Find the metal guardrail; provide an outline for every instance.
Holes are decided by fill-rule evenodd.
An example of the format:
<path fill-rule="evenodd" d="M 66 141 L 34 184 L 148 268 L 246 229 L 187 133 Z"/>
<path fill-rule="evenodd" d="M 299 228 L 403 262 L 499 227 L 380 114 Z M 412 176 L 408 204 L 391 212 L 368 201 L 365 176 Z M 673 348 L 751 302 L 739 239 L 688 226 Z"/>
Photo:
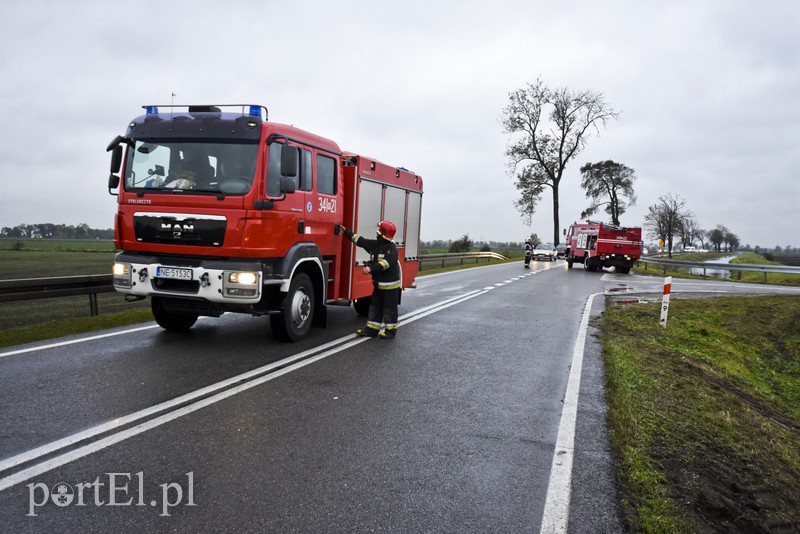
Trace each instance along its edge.
<path fill-rule="evenodd" d="M 97 294 L 114 292 L 111 274 L 87 275 L 41 278 L 0 280 L 0 303 L 70 296 L 88 295 L 91 316 L 95 316 L 99 314 Z M 493 259 L 506 260 L 505 256 L 492 252 L 476 252 L 472 253 L 451 253 L 424 255 L 419 257 L 421 267 L 423 262 L 442 261 L 443 268 L 446 261 L 459 260 L 463 266 L 465 260 L 475 260 L 476 263 L 482 259 L 489 261 Z"/>
<path fill-rule="evenodd" d="M 89 299 L 90 312 L 93 317 L 99 314 L 97 294 L 114 292 L 111 274 L 88 275 L 41 278 L 6 280 L 0 280 L 0 303 L 58 297 L 87 295 Z M 648 258 L 642 258 L 637 262 L 645 264 L 645 271 L 649 265 L 662 266 L 666 272 L 666 266 L 673 266 L 703 269 L 704 278 L 707 270 L 726 270 L 732 272 L 763 272 L 765 284 L 767 273 L 800 274 L 800 267 L 776 265 L 760 265 L 685 261 Z M 484 258 L 487 262 L 507 260 L 506 256 L 493 252 L 470 252 L 466 253 L 447 253 L 420 255 L 420 272 L 424 262 L 440 262 L 443 267 L 456 261 L 461 265 L 474 260 L 476 264 Z"/>
<path fill-rule="evenodd" d="M 464 265 L 466 260 L 475 260 L 476 265 L 482 259 L 486 259 L 487 263 L 494 259 L 502 261 L 508 259 L 499 253 L 491 252 L 466 252 L 464 253 L 445 253 L 421 255 L 419 258 L 420 262 L 420 271 L 423 271 L 423 263 L 428 262 L 441 262 L 441 268 L 444 268 L 447 262 L 453 264 L 453 260 L 458 260 L 460 265 Z"/>
<path fill-rule="evenodd" d="M 706 272 L 709 270 L 723 270 L 733 272 L 764 272 L 764 282 L 766 283 L 768 273 L 800 274 L 800 267 L 793 266 L 741 264 L 709 262 L 698 262 L 644 258 L 640 258 L 639 262 L 645 264 L 646 271 L 648 264 L 659 265 L 663 266 L 665 274 L 667 266 L 672 266 L 701 269 L 703 270 L 703 277 L 707 276 Z"/>
<path fill-rule="evenodd" d="M 9 302 L 59 297 L 88 295 L 91 316 L 99 315 L 97 300 L 97 294 L 114 292 L 111 273 L 100 275 L 88 275 L 57 277 L 24 279 L 0 280 L 0 302 Z"/>

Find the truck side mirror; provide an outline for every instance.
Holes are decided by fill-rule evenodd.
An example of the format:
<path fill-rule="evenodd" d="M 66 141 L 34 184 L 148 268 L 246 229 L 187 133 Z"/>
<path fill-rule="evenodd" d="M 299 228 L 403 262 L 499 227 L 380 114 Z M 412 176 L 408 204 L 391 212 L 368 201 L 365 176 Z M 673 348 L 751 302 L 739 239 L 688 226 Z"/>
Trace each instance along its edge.
<path fill-rule="evenodd" d="M 283 145 L 281 152 L 281 174 L 285 177 L 293 177 L 297 175 L 298 160 L 299 152 L 298 148 L 293 146 Z M 284 183 L 282 179 L 281 184 Z"/>
<path fill-rule="evenodd" d="M 282 177 L 279 185 L 281 194 L 290 194 L 295 193 L 296 189 L 296 184 L 294 178 L 286 177 Z"/>
<path fill-rule="evenodd" d="M 116 189 L 119 187 L 120 177 L 115 173 L 119 171 L 122 157 L 122 146 L 116 146 L 112 152 L 111 171 L 108 181 L 108 186 L 109 194 L 114 195 L 116 194 L 112 192 L 112 189 Z"/>
<path fill-rule="evenodd" d="M 119 172 L 121 164 L 123 152 L 123 147 L 120 145 L 116 145 L 112 150 L 112 154 L 110 166 L 110 172 L 115 173 Z"/>
<path fill-rule="evenodd" d="M 108 180 L 108 186 L 109 194 L 114 195 L 116 194 L 111 191 L 119 187 L 120 177 L 115 173 L 118 173 L 120 169 L 123 155 L 123 148 L 121 144 L 125 140 L 119 135 L 107 146 L 107 151 L 112 152 L 112 155 L 110 165 L 110 173 Z"/>

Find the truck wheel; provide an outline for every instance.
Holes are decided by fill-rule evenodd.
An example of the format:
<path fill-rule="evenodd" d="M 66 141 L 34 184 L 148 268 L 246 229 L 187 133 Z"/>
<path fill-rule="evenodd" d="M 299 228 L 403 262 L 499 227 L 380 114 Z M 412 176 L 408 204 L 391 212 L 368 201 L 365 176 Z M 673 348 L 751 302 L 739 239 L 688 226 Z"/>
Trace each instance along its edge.
<path fill-rule="evenodd" d="M 629 274 L 630 272 L 630 267 L 622 267 L 618 266 L 615 268 L 616 272 L 617 272 L 621 274 Z"/>
<path fill-rule="evenodd" d="M 358 315 L 363 316 L 368 316 L 369 307 L 371 302 L 371 296 L 366 296 L 368 297 L 363 297 L 358 299 L 354 301 L 354 308 Z"/>
<path fill-rule="evenodd" d="M 313 284 L 306 273 L 299 273 L 293 278 L 288 292 L 285 297 L 281 314 L 270 315 L 270 322 L 274 335 L 283 341 L 298 341 L 304 338 L 310 330 L 315 308 Z"/>
<path fill-rule="evenodd" d="M 151 302 L 151 308 L 154 317 L 159 326 L 169 331 L 185 331 L 190 329 L 196 322 L 198 318 L 198 314 L 186 314 L 171 312 L 165 309 L 163 302 L 159 297 L 152 297 Z"/>
<path fill-rule="evenodd" d="M 589 272 L 595 271 L 595 268 L 590 256 L 589 257 L 588 255 L 584 257 L 584 269 L 587 271 L 591 271 Z"/>
<path fill-rule="evenodd" d="M 573 259 L 572 257 L 568 257 L 567 260 L 568 269 L 572 269 L 573 265 Z"/>

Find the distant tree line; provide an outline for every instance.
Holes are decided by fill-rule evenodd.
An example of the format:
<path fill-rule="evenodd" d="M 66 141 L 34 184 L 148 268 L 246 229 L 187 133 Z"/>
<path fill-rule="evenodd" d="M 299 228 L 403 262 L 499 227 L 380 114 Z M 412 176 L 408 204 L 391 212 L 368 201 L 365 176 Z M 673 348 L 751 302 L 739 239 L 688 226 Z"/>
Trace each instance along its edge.
<path fill-rule="evenodd" d="M 740 238 L 721 223 L 713 229 L 705 230 L 700 227 L 694 214 L 686 208 L 686 200 L 678 195 L 667 194 L 659 198 L 657 203 L 649 207 L 644 226 L 650 236 L 663 241 L 666 252 L 671 256 L 676 244 L 679 242 L 683 248 L 694 246 L 696 242 L 700 242 L 701 248 L 706 249 L 706 240 L 716 252 L 732 252 L 738 250 L 740 246 Z"/>
<path fill-rule="evenodd" d="M 0 237 L 11 238 L 56 239 L 114 239 L 114 229 L 95 229 L 84 223 L 76 225 L 70 225 L 47 223 L 40 223 L 38 224 L 21 224 L 14 227 L 3 227 L 0 231 Z"/>

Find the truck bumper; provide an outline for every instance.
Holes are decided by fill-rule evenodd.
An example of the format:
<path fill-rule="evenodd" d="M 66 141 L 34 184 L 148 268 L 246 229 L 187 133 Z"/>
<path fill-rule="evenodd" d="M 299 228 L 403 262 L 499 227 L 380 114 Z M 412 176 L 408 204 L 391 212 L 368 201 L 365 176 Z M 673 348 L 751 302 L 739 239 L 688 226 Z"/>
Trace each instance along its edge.
<path fill-rule="evenodd" d="M 164 260 L 154 257 L 122 252 L 115 256 L 113 283 L 116 290 L 121 293 L 143 297 L 158 295 L 163 296 L 197 298 L 220 304 L 254 304 L 260 301 L 265 283 L 261 262 L 192 259 L 188 260 Z M 284 284 L 283 280 L 270 280 L 266 283 Z"/>
<path fill-rule="evenodd" d="M 607 255 L 601 256 L 601 260 L 603 267 L 632 267 L 635 262 L 638 258 L 628 255 L 611 254 L 613 255 Z"/>

